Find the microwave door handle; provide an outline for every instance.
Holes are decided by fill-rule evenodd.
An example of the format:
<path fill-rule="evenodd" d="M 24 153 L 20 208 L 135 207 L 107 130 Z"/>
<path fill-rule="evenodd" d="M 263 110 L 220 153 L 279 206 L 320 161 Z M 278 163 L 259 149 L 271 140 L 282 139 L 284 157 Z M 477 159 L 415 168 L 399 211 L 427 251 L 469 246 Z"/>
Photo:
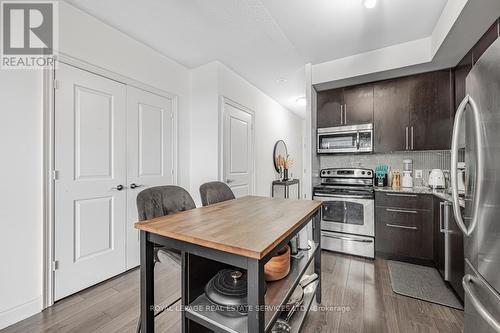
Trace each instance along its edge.
<path fill-rule="evenodd" d="M 457 224 L 461 230 L 466 236 L 470 236 L 476 226 L 478 218 L 478 211 L 481 200 L 479 197 L 482 185 L 481 182 L 483 178 L 482 174 L 484 166 L 483 163 L 483 154 L 480 147 L 482 147 L 482 141 L 479 110 L 475 102 L 469 94 L 463 100 L 459 106 L 456 114 L 453 129 L 451 153 L 451 170 L 450 174 L 452 187 L 453 211 Z M 460 208 L 458 190 L 457 172 L 459 129 L 465 110 L 468 104 L 470 105 L 473 113 L 474 125 L 474 129 L 476 137 L 476 149 L 477 159 L 476 182 L 474 197 L 474 202 L 471 223 L 469 227 L 466 226 L 462 217 Z"/>

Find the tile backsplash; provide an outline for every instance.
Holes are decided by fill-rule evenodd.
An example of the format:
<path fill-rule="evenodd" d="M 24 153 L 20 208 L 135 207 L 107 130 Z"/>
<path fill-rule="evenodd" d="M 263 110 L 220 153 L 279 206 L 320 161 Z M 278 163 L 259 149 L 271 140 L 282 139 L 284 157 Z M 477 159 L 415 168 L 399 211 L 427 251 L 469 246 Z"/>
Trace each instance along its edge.
<path fill-rule="evenodd" d="M 413 183 L 417 186 L 423 186 L 427 185 L 428 174 L 433 169 L 450 170 L 451 154 L 449 150 L 444 150 L 440 151 L 399 152 L 383 154 L 363 154 L 341 155 L 320 155 L 320 169 L 329 168 L 357 167 L 373 169 L 378 165 L 386 165 L 390 166 L 392 170 L 397 170 L 401 171 L 403 167 L 403 160 L 410 159 L 413 161 L 413 170 L 423 170 L 423 179 L 419 180 L 415 179 Z"/>

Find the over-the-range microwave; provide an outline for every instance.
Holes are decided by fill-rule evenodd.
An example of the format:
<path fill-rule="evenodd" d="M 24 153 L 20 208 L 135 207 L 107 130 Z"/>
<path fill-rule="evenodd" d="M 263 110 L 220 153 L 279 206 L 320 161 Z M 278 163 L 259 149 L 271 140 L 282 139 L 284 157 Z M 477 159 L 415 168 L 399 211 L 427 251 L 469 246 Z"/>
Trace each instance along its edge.
<path fill-rule="evenodd" d="M 369 124 L 323 128 L 319 128 L 317 131 L 317 153 L 366 153 L 373 152 L 373 124 Z"/>

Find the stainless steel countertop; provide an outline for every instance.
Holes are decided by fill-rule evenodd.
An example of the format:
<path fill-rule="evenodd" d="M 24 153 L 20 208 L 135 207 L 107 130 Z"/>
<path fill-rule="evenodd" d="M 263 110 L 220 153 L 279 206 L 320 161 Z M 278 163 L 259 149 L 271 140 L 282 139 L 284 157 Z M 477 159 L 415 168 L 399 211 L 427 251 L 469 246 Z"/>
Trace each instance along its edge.
<path fill-rule="evenodd" d="M 431 189 L 427 187 L 422 187 L 404 188 L 402 187 L 398 189 L 394 189 L 391 187 L 374 187 L 375 191 L 382 192 L 403 193 L 422 194 L 426 194 L 433 195 L 439 198 L 447 201 L 452 202 L 452 195 L 450 194 L 448 189 L 442 190 L 444 189 Z M 465 202 L 463 199 L 459 199 L 459 203 L 461 207 L 465 207 Z"/>

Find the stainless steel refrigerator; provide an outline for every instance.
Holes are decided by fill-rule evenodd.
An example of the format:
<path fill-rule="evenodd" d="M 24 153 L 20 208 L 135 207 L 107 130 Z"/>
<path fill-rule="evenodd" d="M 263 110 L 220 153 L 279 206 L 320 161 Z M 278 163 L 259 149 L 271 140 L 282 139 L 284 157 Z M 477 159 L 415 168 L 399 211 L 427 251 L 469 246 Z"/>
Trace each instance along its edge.
<path fill-rule="evenodd" d="M 465 262 L 465 275 L 462 282 L 465 290 L 465 333 L 500 332 L 500 38 L 483 54 L 466 79 L 467 96 L 458 108 L 455 120 L 452 144 L 452 167 L 451 173 L 453 193 L 453 209 L 457 223 L 464 234 Z M 457 185 L 457 161 L 465 155 L 466 173 L 465 212 L 463 216 L 460 210 Z"/>

